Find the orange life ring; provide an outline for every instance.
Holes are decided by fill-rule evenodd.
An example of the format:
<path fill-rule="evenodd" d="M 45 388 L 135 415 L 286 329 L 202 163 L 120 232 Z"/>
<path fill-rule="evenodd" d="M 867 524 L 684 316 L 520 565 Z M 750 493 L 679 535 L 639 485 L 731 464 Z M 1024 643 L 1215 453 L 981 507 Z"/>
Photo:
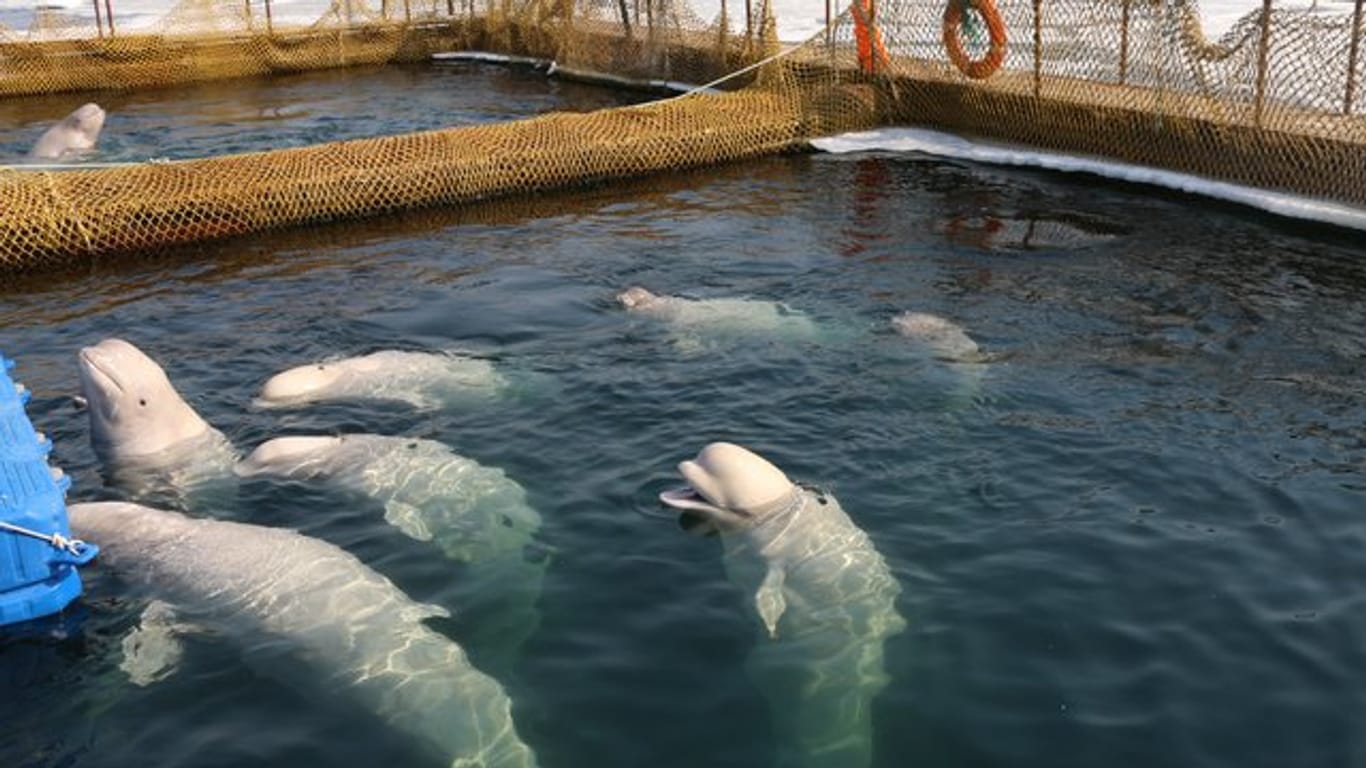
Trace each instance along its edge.
<path fill-rule="evenodd" d="M 998 70 L 1005 58 L 1007 37 L 1004 23 L 993 0 L 949 0 L 944 13 L 942 31 L 943 43 L 951 61 L 963 74 L 973 79 L 986 79 Z M 986 54 L 978 61 L 969 58 L 962 44 L 960 33 L 963 14 L 965 7 L 971 7 L 986 21 L 990 43 Z"/>
<path fill-rule="evenodd" d="M 854 0 L 851 4 L 852 17 L 854 22 L 859 63 L 864 74 L 873 75 L 879 70 L 887 68 L 890 64 L 890 58 L 883 44 L 882 37 L 872 18 L 873 9 L 872 0 Z"/>

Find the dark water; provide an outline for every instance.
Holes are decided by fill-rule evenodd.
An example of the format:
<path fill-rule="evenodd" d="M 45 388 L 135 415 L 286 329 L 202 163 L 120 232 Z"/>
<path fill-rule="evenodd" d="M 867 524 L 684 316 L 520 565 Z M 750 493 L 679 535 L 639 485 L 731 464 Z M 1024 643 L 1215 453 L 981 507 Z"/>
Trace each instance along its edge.
<path fill-rule="evenodd" d="M 0 165 L 22 163 L 43 132 L 82 104 L 92 100 L 106 110 L 107 117 L 95 151 L 69 162 L 140 162 L 152 159 L 183 159 L 298 146 L 510 120 L 553 110 L 586 111 L 641 101 L 640 93 L 618 92 L 548 77 L 526 66 L 501 66 L 472 62 L 451 62 L 432 66 L 416 65 L 307 72 L 266 79 L 250 78 L 130 92 L 60 94 L 19 100 L 0 100 Z"/>
<path fill-rule="evenodd" d="M 1345 766 L 1366 764 L 1366 336 L 1366 249 L 1357 235 L 1307 228 L 1205 201 L 1070 177 L 900 157 L 792 156 L 519 202 L 282 233 L 201 248 L 136 269 L 108 270 L 7 296 L 0 305 L 1 347 L 36 394 L 30 412 L 74 480 L 73 499 L 107 498 L 81 415 L 71 407 L 78 347 L 117 334 L 158 358 L 189 402 L 244 449 L 278 434 L 361 430 L 436 438 L 522 482 L 543 518 L 550 559 L 538 629 L 505 679 L 520 732 L 546 766 L 764 766 L 777 752 L 766 703 L 744 669 L 759 632 L 746 598 L 723 578 L 718 541 L 687 534 L 654 501 L 676 479 L 674 466 L 714 439 L 746 443 L 799 479 L 825 485 L 872 539 L 903 587 L 898 606 L 909 627 L 886 643 L 887 688 L 873 703 L 877 766 Z M 179 674 L 139 689 L 118 671 L 120 639 L 142 608 L 97 568 L 65 638 L 19 637 L 0 643 L 0 766 L 430 765 L 371 716 L 256 674 L 224 639 L 192 638 Z M 246 406 L 269 374 L 309 359 L 388 348 L 474 350 L 541 382 L 522 396 L 448 412 L 345 405 L 266 413 Z M 496 650 L 460 604 L 459 571 L 435 551 L 397 535 L 371 511 L 250 487 L 233 513 L 263 524 L 293 526 L 346 547 L 418 599 L 449 606 L 457 618 L 439 625 L 479 662 Z M 618 310 L 611 296 L 633 282 L 661 292 L 777 299 L 812 315 L 828 332 L 812 342 L 737 340 L 682 350 L 665 330 Z M 995 358 L 978 382 L 909 352 L 887 321 L 901 310 L 933 311 L 959 322 Z"/>

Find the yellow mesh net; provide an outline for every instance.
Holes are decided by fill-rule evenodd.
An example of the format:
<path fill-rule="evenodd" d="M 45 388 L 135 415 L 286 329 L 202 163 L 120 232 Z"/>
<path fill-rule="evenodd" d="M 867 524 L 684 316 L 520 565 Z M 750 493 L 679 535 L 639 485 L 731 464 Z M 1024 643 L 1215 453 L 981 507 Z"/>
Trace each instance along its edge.
<path fill-rule="evenodd" d="M 1250 13 L 1216 41 L 1205 37 L 1195 3 L 1176 0 L 890 0 L 856 0 L 819 35 L 799 46 L 779 45 L 768 5 L 722 3 L 708 19 L 677 0 L 337 0 L 314 22 L 286 22 L 259 0 L 184 0 L 156 23 L 131 30 L 97 19 L 40 11 L 27 31 L 0 30 L 0 96 L 152 85 L 426 58 L 437 52 L 474 49 L 553 60 L 560 73 L 610 79 L 703 82 L 734 72 L 725 93 L 705 92 L 634 107 L 182 162 L 57 171 L 18 167 L 0 170 L 0 271 L 28 272 L 294 224 L 344 219 L 676 170 L 798 148 L 809 138 L 878 125 L 918 125 L 1057 151 L 1094 155 L 1366 207 L 1366 122 L 1357 92 L 1364 73 L 1361 4 L 1337 14 L 1265 9 Z"/>

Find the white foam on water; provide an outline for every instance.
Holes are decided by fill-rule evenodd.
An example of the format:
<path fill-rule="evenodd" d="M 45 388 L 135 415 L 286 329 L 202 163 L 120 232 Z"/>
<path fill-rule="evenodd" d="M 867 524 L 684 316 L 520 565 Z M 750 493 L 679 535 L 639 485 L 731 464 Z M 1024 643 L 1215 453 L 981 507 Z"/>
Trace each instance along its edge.
<path fill-rule="evenodd" d="M 990 164 L 1037 168 L 1066 172 L 1080 172 L 1128 182 L 1154 185 L 1243 204 L 1283 216 L 1366 230 L 1366 210 L 1346 205 L 1214 180 L 1187 174 L 1091 157 L 1040 151 L 1022 147 L 968 140 L 958 136 L 924 129 L 896 128 L 845 134 L 811 141 L 818 150 L 839 154 L 868 151 L 888 151 L 917 153 Z"/>

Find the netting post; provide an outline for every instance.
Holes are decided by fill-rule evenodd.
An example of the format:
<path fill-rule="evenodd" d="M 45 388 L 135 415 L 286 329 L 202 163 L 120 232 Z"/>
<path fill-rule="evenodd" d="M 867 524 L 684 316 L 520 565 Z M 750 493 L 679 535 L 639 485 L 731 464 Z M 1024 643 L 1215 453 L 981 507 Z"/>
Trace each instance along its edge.
<path fill-rule="evenodd" d="M 115 34 L 115 28 L 113 12 L 112 11 L 111 0 L 104 0 L 106 19 L 111 39 Z"/>
<path fill-rule="evenodd" d="M 1255 98 L 1254 123 L 1258 128 L 1262 126 L 1265 103 L 1271 22 L 1271 0 L 1263 0 L 1261 23 L 1261 31 L 1258 50 L 1257 75 Z"/>
<path fill-rule="evenodd" d="M 389 17 L 388 8 L 388 0 L 381 0 L 381 18 L 387 22 Z"/>
<path fill-rule="evenodd" d="M 1032 4 L 1033 10 L 1033 95 L 1038 99 L 1041 91 L 1041 53 L 1042 49 L 1041 38 L 1041 24 L 1042 0 L 1033 0 Z"/>
<path fill-rule="evenodd" d="M 448 16 L 453 17 L 455 16 L 454 0 L 447 0 L 446 5 L 448 13 Z"/>
<path fill-rule="evenodd" d="M 102 13 L 99 0 L 93 0 L 94 11 L 97 28 L 98 36 L 102 39 L 104 36 Z"/>
<path fill-rule="evenodd" d="M 630 13 L 625 0 L 618 0 L 619 9 L 623 26 L 628 40 L 632 34 L 630 18 Z"/>
<path fill-rule="evenodd" d="M 264 0 L 264 4 L 266 20 L 267 33 L 273 35 L 273 24 L 271 4 L 271 0 Z"/>
<path fill-rule="evenodd" d="M 1352 34 L 1348 60 L 1348 68 L 1343 111 L 1344 115 L 1351 115 L 1355 93 L 1357 65 L 1360 47 L 1360 41 L 1362 30 L 1363 0 L 1356 0 L 1354 9 L 1352 25 Z"/>
<path fill-rule="evenodd" d="M 411 24 L 411 7 L 410 0 L 404 0 L 405 24 Z"/>
<path fill-rule="evenodd" d="M 244 15 L 248 31 L 251 30 L 253 25 L 253 18 L 251 6 L 251 0 L 244 0 Z"/>
<path fill-rule="evenodd" d="M 1130 13 L 1132 0 L 1125 0 L 1122 4 L 1119 73 L 1119 83 L 1124 85 L 1127 81 L 1127 76 L 1129 41 Z"/>
<path fill-rule="evenodd" d="M 752 0 L 745 0 L 746 22 L 746 31 L 747 47 L 752 47 L 753 43 L 753 11 Z"/>
<path fill-rule="evenodd" d="M 826 38 L 826 45 L 829 49 L 833 44 L 833 32 L 831 28 L 832 16 L 832 4 L 831 0 L 825 0 L 825 16 Z"/>

